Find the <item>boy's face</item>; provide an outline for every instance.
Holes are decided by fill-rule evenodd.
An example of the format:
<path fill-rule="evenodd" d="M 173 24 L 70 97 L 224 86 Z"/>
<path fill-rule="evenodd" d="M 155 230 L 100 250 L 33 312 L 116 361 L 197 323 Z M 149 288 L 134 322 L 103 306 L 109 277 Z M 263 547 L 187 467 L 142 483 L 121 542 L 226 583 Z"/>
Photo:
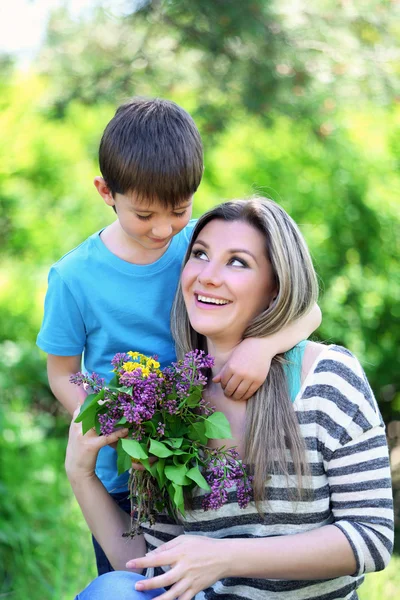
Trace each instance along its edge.
<path fill-rule="evenodd" d="M 192 197 L 183 201 L 175 208 L 166 208 L 158 202 L 148 202 L 144 200 L 139 200 L 134 192 L 123 194 L 116 193 L 114 197 L 102 193 L 95 181 L 96 186 L 107 204 L 115 207 L 120 226 L 126 236 L 140 247 L 149 250 L 160 250 L 168 246 L 171 239 L 185 227 L 191 218 L 192 210 Z"/>

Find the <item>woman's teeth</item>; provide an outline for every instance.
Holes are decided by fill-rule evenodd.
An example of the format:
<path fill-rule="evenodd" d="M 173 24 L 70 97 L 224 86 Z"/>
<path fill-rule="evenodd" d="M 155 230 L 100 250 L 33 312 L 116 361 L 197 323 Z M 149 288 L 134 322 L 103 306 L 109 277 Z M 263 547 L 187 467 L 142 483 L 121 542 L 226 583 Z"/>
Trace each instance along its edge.
<path fill-rule="evenodd" d="M 215 304 L 221 305 L 224 304 L 228 304 L 229 302 L 230 301 L 221 299 L 206 297 L 207 296 L 198 295 L 197 297 L 200 302 Z"/>

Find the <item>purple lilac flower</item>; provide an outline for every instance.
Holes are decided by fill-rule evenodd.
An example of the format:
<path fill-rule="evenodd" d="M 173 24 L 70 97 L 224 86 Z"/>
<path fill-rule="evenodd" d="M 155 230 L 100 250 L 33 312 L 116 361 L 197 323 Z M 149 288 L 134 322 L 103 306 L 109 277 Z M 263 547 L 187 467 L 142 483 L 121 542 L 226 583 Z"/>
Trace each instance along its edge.
<path fill-rule="evenodd" d="M 132 386 L 132 395 L 120 394 L 118 398 L 119 404 L 128 423 L 132 423 L 139 425 L 144 421 L 150 420 L 153 417 L 159 406 L 161 406 L 164 399 L 164 392 L 162 388 L 161 382 L 156 373 L 152 373 L 145 379 L 141 379 L 137 372 L 137 371 L 125 373 L 124 375 L 134 375 L 128 379 Z"/>
<path fill-rule="evenodd" d="M 70 376 L 69 381 L 74 384 L 81 385 L 84 389 L 91 388 L 94 393 L 98 393 L 104 386 L 105 380 L 93 372 L 90 376 L 88 373 L 79 372 Z"/>
<path fill-rule="evenodd" d="M 156 430 L 159 435 L 162 436 L 164 435 L 165 431 L 165 424 L 159 422 Z"/>
<path fill-rule="evenodd" d="M 236 490 L 237 500 L 240 508 L 245 508 L 252 499 L 252 488 L 251 483 L 253 478 L 247 475 L 246 471 L 246 467 L 239 458 L 238 452 L 234 449 L 231 449 L 221 455 L 216 453 L 211 459 L 208 468 L 206 479 L 211 488 L 210 492 L 204 496 L 202 504 L 204 510 L 216 510 L 224 505 L 227 500 L 229 489 L 236 485 Z"/>
<path fill-rule="evenodd" d="M 111 364 L 114 368 L 116 370 L 121 367 L 123 363 L 127 362 L 130 360 L 130 356 L 126 353 L 117 353 L 113 358 L 111 361 Z"/>

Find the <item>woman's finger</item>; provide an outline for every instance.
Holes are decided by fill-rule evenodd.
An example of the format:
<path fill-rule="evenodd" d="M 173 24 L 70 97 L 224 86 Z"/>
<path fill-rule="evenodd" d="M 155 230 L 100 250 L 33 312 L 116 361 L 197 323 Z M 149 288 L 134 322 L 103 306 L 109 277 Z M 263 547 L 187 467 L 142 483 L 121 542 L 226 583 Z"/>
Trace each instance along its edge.
<path fill-rule="evenodd" d="M 73 423 L 78 416 L 80 412 L 81 405 L 78 405 L 74 411 L 72 417 L 72 418 Z"/>
<path fill-rule="evenodd" d="M 123 428 L 117 430 L 110 434 L 105 436 L 98 436 L 96 432 L 94 430 L 90 430 L 91 435 L 94 434 L 94 436 L 98 437 L 101 442 L 103 446 L 111 444 L 116 442 L 121 438 L 127 435 L 129 430 L 127 429 L 129 428 Z"/>
<path fill-rule="evenodd" d="M 154 577 L 140 580 L 136 583 L 135 588 L 138 591 L 146 591 L 161 588 L 169 587 L 176 583 L 179 577 L 174 573 L 175 569 L 171 569 L 164 574 Z"/>
<path fill-rule="evenodd" d="M 126 567 L 129 569 L 141 569 L 153 567 L 157 567 L 168 566 L 172 564 L 176 556 L 171 556 L 171 554 L 167 552 L 161 552 L 159 553 L 152 553 L 148 554 L 144 557 L 136 558 L 126 563 Z"/>

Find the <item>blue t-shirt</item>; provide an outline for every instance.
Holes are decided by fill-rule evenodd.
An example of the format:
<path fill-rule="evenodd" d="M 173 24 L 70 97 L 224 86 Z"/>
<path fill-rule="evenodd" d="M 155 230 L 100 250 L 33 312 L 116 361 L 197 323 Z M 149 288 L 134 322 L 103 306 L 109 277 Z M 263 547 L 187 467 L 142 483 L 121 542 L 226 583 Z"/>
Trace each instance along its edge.
<path fill-rule="evenodd" d="M 83 353 L 84 369 L 89 372 L 95 372 L 108 381 L 112 378 L 110 361 L 117 352 L 138 351 L 147 355 L 157 354 L 163 368 L 175 360 L 175 351 L 170 329 L 170 312 L 179 279 L 182 262 L 195 224 L 193 219 L 181 232 L 174 236 L 167 250 L 156 262 L 145 265 L 132 264 L 117 257 L 105 247 L 98 231 L 76 248 L 68 253 L 52 266 L 49 275 L 43 322 L 37 340 L 38 346 L 47 353 L 59 356 L 74 356 Z M 110 492 L 119 492 L 127 489 L 128 474 L 117 477 L 116 452 L 108 446 L 100 451 L 96 469 L 96 473 Z"/>

